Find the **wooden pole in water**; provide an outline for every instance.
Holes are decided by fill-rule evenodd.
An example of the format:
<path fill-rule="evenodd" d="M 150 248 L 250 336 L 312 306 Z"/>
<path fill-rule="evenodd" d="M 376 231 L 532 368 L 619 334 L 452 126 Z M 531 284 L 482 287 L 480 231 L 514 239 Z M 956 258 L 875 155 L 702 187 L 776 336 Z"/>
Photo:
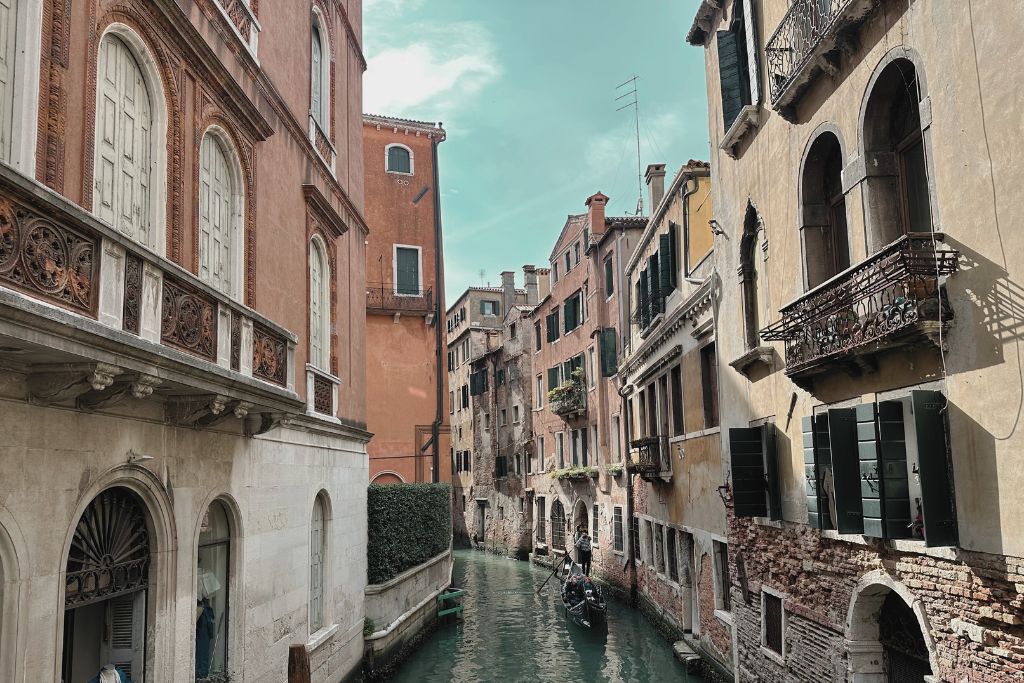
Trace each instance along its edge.
<path fill-rule="evenodd" d="M 309 656 L 308 651 L 304 645 L 299 644 L 290 646 L 289 651 L 288 674 L 288 683 L 311 683 L 311 676 Z"/>

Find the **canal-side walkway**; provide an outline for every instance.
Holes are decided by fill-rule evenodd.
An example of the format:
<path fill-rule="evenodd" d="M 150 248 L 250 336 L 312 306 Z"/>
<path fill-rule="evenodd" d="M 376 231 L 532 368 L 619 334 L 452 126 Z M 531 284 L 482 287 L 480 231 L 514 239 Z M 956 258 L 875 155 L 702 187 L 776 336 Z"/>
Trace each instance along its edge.
<path fill-rule="evenodd" d="M 528 563 L 476 551 L 456 550 L 453 583 L 467 590 L 463 620 L 439 626 L 397 670 L 392 680 L 413 683 L 471 683 L 492 681 L 613 682 L 644 683 L 675 681 L 694 683 L 703 680 L 687 673 L 673 656 L 671 646 L 637 611 L 620 602 L 610 601 L 607 631 L 588 632 L 566 622 L 559 598 L 557 579 L 550 580 L 538 596 L 536 590 L 550 573 Z"/>

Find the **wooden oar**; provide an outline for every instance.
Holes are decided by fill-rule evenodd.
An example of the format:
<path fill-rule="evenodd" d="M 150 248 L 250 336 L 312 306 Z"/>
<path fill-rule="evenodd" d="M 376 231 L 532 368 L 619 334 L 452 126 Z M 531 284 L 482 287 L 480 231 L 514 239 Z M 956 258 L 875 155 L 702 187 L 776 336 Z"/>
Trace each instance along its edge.
<path fill-rule="evenodd" d="M 537 590 L 537 594 L 539 595 L 541 591 L 549 580 L 556 574 L 564 563 L 564 558 L 558 562 L 554 563 L 553 562 L 554 568 L 552 572 L 545 580 Z"/>

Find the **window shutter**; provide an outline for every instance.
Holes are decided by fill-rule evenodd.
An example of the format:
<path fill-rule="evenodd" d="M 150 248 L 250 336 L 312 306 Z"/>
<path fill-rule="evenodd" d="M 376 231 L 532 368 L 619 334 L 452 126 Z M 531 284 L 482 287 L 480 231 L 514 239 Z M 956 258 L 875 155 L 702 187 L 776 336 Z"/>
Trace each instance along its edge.
<path fill-rule="evenodd" d="M 548 372 L 547 385 L 549 391 L 554 389 L 559 386 L 559 367 L 548 368 L 547 374 Z"/>
<path fill-rule="evenodd" d="M 738 517 L 762 517 L 768 514 L 765 492 L 765 475 L 763 451 L 764 446 L 761 426 L 751 428 L 733 428 L 729 429 L 730 454 L 733 492 L 734 514 Z"/>
<path fill-rule="evenodd" d="M 802 421 L 805 473 L 807 490 L 808 523 L 812 528 L 825 529 L 833 528 L 825 485 L 829 483 L 831 468 L 831 457 L 828 430 L 828 417 L 826 413 L 813 416 L 805 416 Z"/>
<path fill-rule="evenodd" d="M 647 257 L 648 267 L 646 271 L 649 277 L 648 292 L 650 303 L 650 319 L 653 319 L 661 309 L 660 303 L 661 293 L 659 288 L 660 274 L 658 263 L 657 254 Z"/>
<path fill-rule="evenodd" d="M 673 259 L 672 260 L 671 238 L 669 234 L 663 234 L 659 236 L 659 251 L 658 258 L 660 274 L 659 291 L 661 298 L 665 298 L 670 293 L 674 290 L 672 273 Z"/>
<path fill-rule="evenodd" d="M 836 506 L 835 528 L 841 533 L 863 534 L 864 530 L 864 519 L 861 498 L 859 450 L 856 411 L 852 408 L 828 409 L 829 440 L 832 462 L 832 468 Z"/>
<path fill-rule="evenodd" d="M 611 297 L 614 292 L 614 272 L 612 260 L 609 256 L 604 262 L 605 278 L 605 290 L 606 298 Z"/>
<path fill-rule="evenodd" d="M 678 272 L 679 268 L 678 249 L 678 238 L 679 226 L 673 222 L 669 222 L 669 251 L 671 263 L 670 273 L 671 275 L 670 284 L 673 289 L 678 286 Z"/>
<path fill-rule="evenodd" d="M 639 295 L 640 317 L 640 323 L 642 328 L 646 328 L 650 322 L 649 296 L 648 285 L 649 287 L 648 272 L 646 268 L 641 272 L 640 279 L 640 291 Z"/>
<path fill-rule="evenodd" d="M 759 72 L 759 58 L 754 5 L 754 0 L 746 0 L 743 4 L 744 19 L 745 49 L 747 60 L 747 73 L 750 91 L 748 104 L 759 104 L 761 100 L 760 95 Z"/>
<path fill-rule="evenodd" d="M 12 5 L 10 0 L 0 1 L 0 103 L 4 103 L 0 110 L 0 160 L 7 162 L 11 157 L 11 153 L 13 107 L 10 106 L 14 99 L 13 91 L 15 70 L 17 60 L 16 41 L 18 3 L 17 0 Z"/>
<path fill-rule="evenodd" d="M 585 427 L 580 430 L 581 449 L 580 460 L 582 466 L 586 467 L 588 464 L 588 435 L 589 429 Z"/>
<path fill-rule="evenodd" d="M 944 415 L 947 400 L 941 393 L 933 391 L 912 391 L 912 402 L 915 429 L 917 438 L 920 479 L 921 483 L 925 541 L 927 546 L 948 546 L 957 544 L 958 534 L 954 505 L 951 469 L 949 465 L 947 427 Z"/>
<path fill-rule="evenodd" d="M 601 370 L 602 377 L 611 377 L 617 374 L 617 348 L 616 350 L 617 336 L 615 328 L 605 328 L 601 330 L 600 342 Z"/>
<path fill-rule="evenodd" d="M 315 24 L 312 28 L 311 69 L 310 77 L 311 79 L 311 113 L 317 124 L 323 127 L 322 114 L 322 68 L 321 63 L 323 58 L 322 51 L 322 46 L 319 28 Z"/>
<path fill-rule="evenodd" d="M 740 70 L 746 66 L 741 64 L 739 38 L 735 33 L 728 31 L 717 31 L 717 39 L 724 131 L 728 130 L 739 114 L 744 105 L 743 80 Z"/>
<path fill-rule="evenodd" d="M 861 472 L 861 490 L 864 519 L 864 536 L 876 538 L 905 538 L 910 536 L 910 508 L 902 402 L 894 401 L 858 405 L 856 410 Z"/>
<path fill-rule="evenodd" d="M 782 520 L 781 493 L 781 483 L 779 471 L 776 442 L 776 427 L 774 423 L 768 423 L 763 426 L 762 433 L 762 449 L 766 470 L 768 494 L 769 517 L 773 520 Z"/>

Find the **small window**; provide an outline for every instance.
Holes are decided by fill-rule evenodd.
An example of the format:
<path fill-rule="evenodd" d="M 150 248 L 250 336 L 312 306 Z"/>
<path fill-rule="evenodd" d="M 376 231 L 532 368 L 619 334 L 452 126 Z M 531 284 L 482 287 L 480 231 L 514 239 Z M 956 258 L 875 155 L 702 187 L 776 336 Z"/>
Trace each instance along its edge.
<path fill-rule="evenodd" d="M 588 350 L 588 362 L 587 373 L 588 387 L 592 390 L 595 386 L 595 379 L 596 375 L 595 368 L 595 348 L 591 346 Z"/>
<path fill-rule="evenodd" d="M 495 316 L 499 315 L 500 307 L 499 302 L 491 300 L 481 300 L 481 315 L 491 315 Z"/>
<path fill-rule="evenodd" d="M 546 502 L 544 497 L 538 497 L 536 505 L 537 507 L 537 515 L 536 538 L 537 542 L 542 543 L 546 542 L 546 514 L 545 510 L 546 506 Z"/>
<path fill-rule="evenodd" d="M 608 256 L 604 262 L 604 281 L 606 298 L 611 297 L 614 293 L 614 274 L 612 257 Z"/>
<path fill-rule="evenodd" d="M 656 571 L 661 574 L 665 574 L 665 558 L 664 535 L 664 526 L 655 522 L 653 525 L 653 538 L 654 560 Z"/>
<path fill-rule="evenodd" d="M 567 250 L 564 255 L 565 268 L 566 274 L 570 271 L 572 267 L 571 252 Z"/>
<path fill-rule="evenodd" d="M 731 611 L 731 581 L 729 571 L 729 557 L 727 544 L 719 541 L 713 541 L 715 576 L 716 608 L 725 611 Z"/>
<path fill-rule="evenodd" d="M 485 413 L 483 414 L 484 422 L 484 427 L 485 431 L 489 431 L 490 427 L 490 415 L 489 413 Z"/>
<path fill-rule="evenodd" d="M 564 432 L 558 432 L 556 435 L 556 453 L 558 468 L 561 469 L 565 467 L 564 456 Z"/>
<path fill-rule="evenodd" d="M 545 439 L 543 435 L 538 438 L 538 459 L 539 471 L 545 471 Z"/>
<path fill-rule="evenodd" d="M 578 327 L 583 323 L 583 299 L 581 291 L 578 291 L 565 300 L 563 307 L 564 313 L 564 332 L 567 334 Z"/>
<path fill-rule="evenodd" d="M 719 426 L 717 360 L 714 342 L 706 345 L 700 349 L 701 372 L 704 416 L 705 428 L 711 428 Z"/>
<path fill-rule="evenodd" d="M 543 375 L 539 374 L 536 377 L 536 404 L 538 409 L 543 408 L 545 395 Z"/>
<path fill-rule="evenodd" d="M 535 322 L 535 351 L 538 352 L 541 350 L 542 344 L 542 337 L 541 326 L 540 322 Z"/>
<path fill-rule="evenodd" d="M 454 413 L 455 400 L 454 395 L 454 391 L 449 391 L 449 413 L 452 414 Z"/>
<path fill-rule="evenodd" d="M 513 340 L 517 339 L 517 327 L 515 323 L 511 323 L 509 329 L 509 338 Z"/>
<path fill-rule="evenodd" d="M 309 629 L 311 635 L 325 626 L 324 611 L 324 568 L 326 557 L 326 518 L 323 500 L 319 495 L 314 502 L 312 517 L 310 543 L 310 592 L 309 615 Z"/>
<path fill-rule="evenodd" d="M 386 172 L 405 174 L 409 175 L 413 174 L 413 156 L 411 151 L 407 148 L 401 145 L 394 144 L 388 146 L 386 152 Z"/>
<path fill-rule="evenodd" d="M 613 507 L 613 550 L 616 552 L 623 552 L 624 547 L 623 528 L 623 513 L 621 505 Z"/>
<path fill-rule="evenodd" d="M 643 563 L 643 559 L 641 550 L 640 535 L 640 524 L 638 516 L 633 516 L 631 526 L 630 542 L 632 547 L 635 558 L 638 563 Z"/>
<path fill-rule="evenodd" d="M 574 265 L 578 265 L 580 260 L 580 242 L 576 242 L 573 246 Z"/>
<path fill-rule="evenodd" d="M 513 406 L 513 422 L 517 424 L 520 422 L 520 409 L 518 405 Z"/>
<path fill-rule="evenodd" d="M 781 656 L 784 656 L 784 635 L 785 623 L 783 599 L 762 589 L 762 646 Z"/>
<path fill-rule="evenodd" d="M 593 504 L 591 517 L 592 523 L 592 543 L 597 546 L 599 542 L 599 508 L 597 504 Z"/>
<path fill-rule="evenodd" d="M 558 282 L 559 276 L 558 269 L 558 265 L 557 261 L 552 261 L 550 270 L 551 280 L 552 285 Z"/>
<path fill-rule="evenodd" d="M 501 426 L 506 426 L 507 424 L 507 410 L 505 409 L 501 409 L 500 412 L 500 417 L 501 423 L 500 421 Z"/>
<path fill-rule="evenodd" d="M 667 563 L 667 575 L 670 581 L 674 582 L 678 582 L 679 578 L 678 571 L 677 542 L 677 534 L 676 530 L 672 528 L 668 528 L 666 532 L 666 546 L 665 551 Z"/>
<path fill-rule="evenodd" d="M 684 411 L 681 372 L 681 366 L 678 364 L 671 369 L 670 374 L 671 393 L 672 433 L 675 436 L 680 436 L 684 434 Z"/>

